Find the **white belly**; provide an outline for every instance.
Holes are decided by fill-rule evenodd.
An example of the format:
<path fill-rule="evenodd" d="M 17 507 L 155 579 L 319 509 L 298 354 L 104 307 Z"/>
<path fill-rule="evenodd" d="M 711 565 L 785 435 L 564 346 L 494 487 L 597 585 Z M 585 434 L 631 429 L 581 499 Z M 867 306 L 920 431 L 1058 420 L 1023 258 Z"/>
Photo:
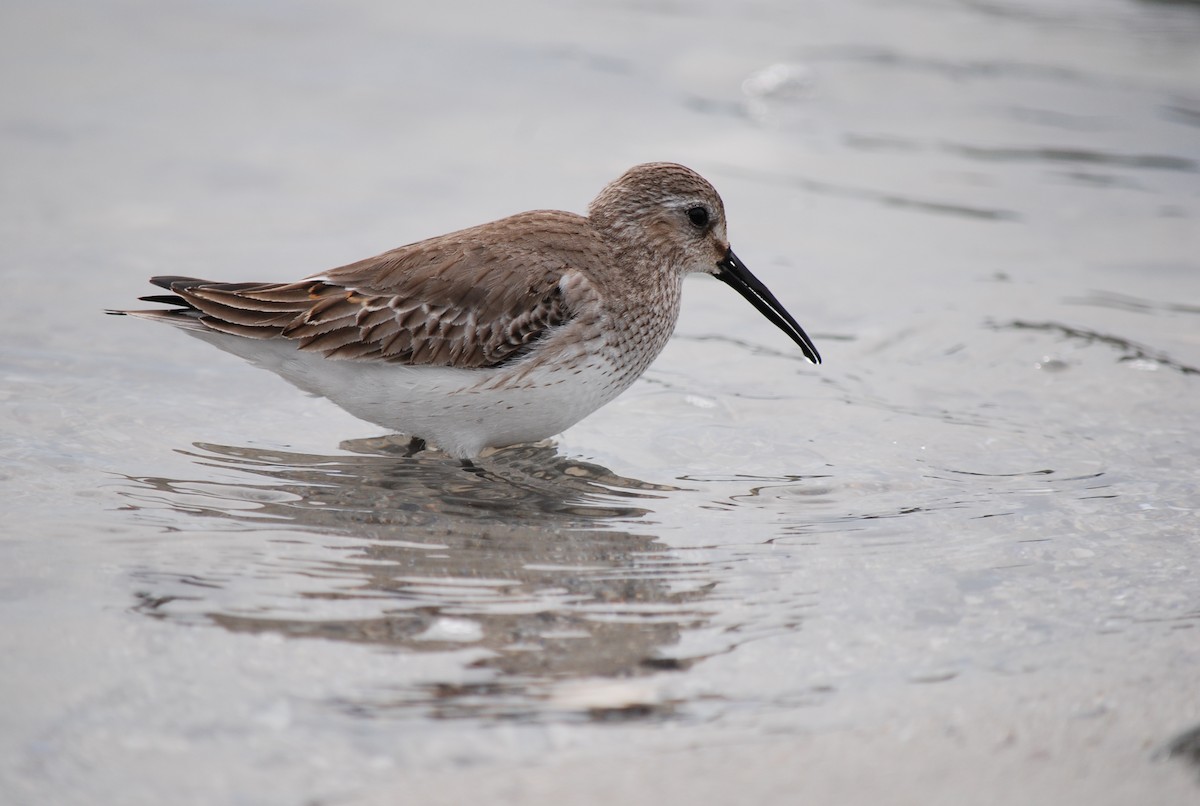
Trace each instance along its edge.
<path fill-rule="evenodd" d="M 189 333 L 274 372 L 305 391 L 327 398 L 357 417 L 427 441 L 456 457 L 473 457 L 485 448 L 537 441 L 558 434 L 612 399 L 631 384 L 638 373 L 622 372 L 602 357 L 604 351 L 593 351 L 582 345 L 569 360 L 528 360 L 499 368 L 463 369 L 327 359 L 323 355 L 297 350 L 293 342 L 282 340 L 253 340 L 214 332 L 188 330 Z"/>

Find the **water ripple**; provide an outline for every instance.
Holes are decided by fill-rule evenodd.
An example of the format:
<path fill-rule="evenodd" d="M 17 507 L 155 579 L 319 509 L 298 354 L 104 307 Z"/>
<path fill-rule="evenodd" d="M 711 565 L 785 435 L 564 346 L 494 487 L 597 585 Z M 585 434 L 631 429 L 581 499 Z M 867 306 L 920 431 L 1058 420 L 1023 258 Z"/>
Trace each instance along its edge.
<path fill-rule="evenodd" d="M 272 449 L 201 444 L 180 453 L 229 480 L 126 477 L 120 491 L 130 511 L 175 533 L 179 542 L 226 540 L 217 566 L 209 547 L 209 567 L 180 572 L 156 566 L 138 570 L 135 611 L 156 619 L 219 626 L 229 631 L 368 644 L 413 653 L 472 653 L 467 668 L 486 681 L 457 687 L 440 680 L 391 693 L 371 707 L 423 707 L 439 715 L 529 715 L 548 694 L 548 684 L 578 677 L 637 677 L 686 667 L 698 656 L 672 654 L 683 632 L 704 625 L 712 614 L 713 575 L 708 563 L 630 530 L 647 512 L 629 503 L 661 498 L 675 488 L 620 477 L 597 465 L 564 458 L 548 447 L 522 446 L 502 451 L 469 467 L 434 452 L 404 457 L 401 445 L 384 438 L 351 444 L 357 455 L 319 456 Z M 216 532 L 182 531 L 179 518 L 204 517 Z"/>
<path fill-rule="evenodd" d="M 1170 368 L 1186 375 L 1200 374 L 1200 369 L 1177 361 L 1166 354 L 1153 348 L 1141 345 L 1124 337 L 1108 334 L 1055 322 L 1032 322 L 1021 320 L 1014 320 L 1004 324 L 992 324 L 993 329 L 1028 330 L 1055 333 L 1067 338 L 1082 341 L 1088 344 L 1098 343 L 1112 347 L 1121 352 L 1120 362 L 1132 362 L 1139 361 Z"/>

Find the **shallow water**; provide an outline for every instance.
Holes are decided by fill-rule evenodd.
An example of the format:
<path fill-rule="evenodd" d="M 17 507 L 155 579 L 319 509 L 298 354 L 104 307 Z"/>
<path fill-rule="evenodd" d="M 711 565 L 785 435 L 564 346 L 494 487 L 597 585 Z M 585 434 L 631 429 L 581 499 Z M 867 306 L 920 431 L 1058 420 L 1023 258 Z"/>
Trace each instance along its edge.
<path fill-rule="evenodd" d="M 0 800 L 6 803 L 419 803 L 692 802 L 1188 802 L 1199 792 L 1185 732 L 1200 724 L 1200 469 L 1200 8 L 1183 2 L 841 2 L 834 4 L 536 6 L 460 12 L 321 3 L 180 4 L 168 16 L 142 3 L 4 6 L 0 141 L 5 156 L 0 215 L 3 536 L 0 569 Z M 677 338 L 634 389 L 549 444 L 506 449 L 468 469 L 433 452 L 406 458 L 402 442 L 184 335 L 99 312 L 130 304 L 153 272 L 280 281 L 523 208 L 578 209 L 630 163 L 665 158 L 692 164 L 723 192 L 735 248 L 813 336 L 827 362 L 817 369 L 751 308 L 716 282 L 689 279 Z"/>

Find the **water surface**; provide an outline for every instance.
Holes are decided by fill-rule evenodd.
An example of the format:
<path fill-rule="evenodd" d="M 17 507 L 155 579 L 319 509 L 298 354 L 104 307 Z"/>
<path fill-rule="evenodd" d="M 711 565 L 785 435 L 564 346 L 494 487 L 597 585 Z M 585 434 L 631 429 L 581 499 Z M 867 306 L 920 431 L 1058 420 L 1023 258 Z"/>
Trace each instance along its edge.
<path fill-rule="evenodd" d="M 1184 803 L 1197 796 L 1192 731 L 1199 723 L 1200 416 L 1200 14 L 1194 4 L 1143 2 L 905 2 L 526 5 L 416 11 L 368 3 L 181 4 L 168 13 L 138 2 L 5 6 L 3 24 L 0 203 L 2 460 L 0 799 L 7 803 L 512 803 L 931 802 Z M 737 251 L 813 336 L 827 362 L 817 369 L 737 296 L 707 279 L 688 280 L 677 338 L 634 389 L 549 444 L 506 449 L 468 469 L 433 452 L 407 457 L 400 441 L 185 335 L 100 313 L 147 292 L 150 273 L 281 281 L 524 208 L 583 209 L 596 190 L 631 164 L 657 158 L 689 163 L 722 190 Z"/>

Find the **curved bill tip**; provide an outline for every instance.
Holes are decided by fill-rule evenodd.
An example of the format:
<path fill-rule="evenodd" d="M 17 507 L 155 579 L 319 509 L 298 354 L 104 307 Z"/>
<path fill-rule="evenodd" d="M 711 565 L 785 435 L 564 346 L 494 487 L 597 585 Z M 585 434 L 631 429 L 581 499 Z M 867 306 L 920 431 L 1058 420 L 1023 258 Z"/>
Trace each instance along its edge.
<path fill-rule="evenodd" d="M 801 327 L 764 284 L 755 277 L 729 248 L 724 257 L 717 265 L 719 269 L 715 276 L 733 288 L 767 318 L 798 344 L 806 358 L 814 364 L 819 365 L 822 361 L 820 355 L 812 341 Z"/>

